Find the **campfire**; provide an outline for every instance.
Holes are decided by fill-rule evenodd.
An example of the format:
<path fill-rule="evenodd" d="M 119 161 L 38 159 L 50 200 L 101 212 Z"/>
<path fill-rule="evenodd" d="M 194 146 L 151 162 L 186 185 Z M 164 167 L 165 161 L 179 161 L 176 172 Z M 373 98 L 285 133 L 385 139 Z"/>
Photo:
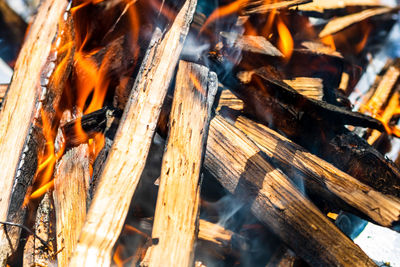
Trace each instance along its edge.
<path fill-rule="evenodd" d="M 0 22 L 4 30 L 4 46 L 9 49 L 4 60 L 13 70 L 12 82 L 0 86 L 0 167 L 1 171 L 0 226 L 0 264 L 5 266 L 375 266 L 381 263 L 368 255 L 353 240 L 368 222 L 396 231 L 400 231 L 400 163 L 398 139 L 400 135 L 400 59 L 390 53 L 388 44 L 397 22 L 398 6 L 375 0 L 330 1 L 326 0 L 184 0 L 180 1 L 148 0 L 43 0 L 28 26 L 4 1 L 0 0 Z M 376 60 L 384 61 L 380 69 L 376 65 Z M 375 76 L 369 69 L 378 68 Z"/>

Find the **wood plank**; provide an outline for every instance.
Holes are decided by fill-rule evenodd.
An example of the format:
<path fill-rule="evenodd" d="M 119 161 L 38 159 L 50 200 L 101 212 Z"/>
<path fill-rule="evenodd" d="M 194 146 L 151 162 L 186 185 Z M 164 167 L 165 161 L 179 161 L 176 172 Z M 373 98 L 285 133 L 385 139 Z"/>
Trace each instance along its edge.
<path fill-rule="evenodd" d="M 380 7 L 378 8 L 371 8 L 357 13 L 335 18 L 330 20 L 325 26 L 319 34 L 319 37 L 322 38 L 336 33 L 354 24 L 372 17 L 392 12 L 396 12 L 399 8 Z"/>
<path fill-rule="evenodd" d="M 205 166 L 220 182 L 227 190 L 246 203 L 256 217 L 268 227 L 272 229 L 295 253 L 307 261 L 310 265 L 317 266 L 376 266 L 374 262 L 356 245 L 338 229 L 308 200 L 304 197 L 284 174 L 265 160 L 261 151 L 246 135 L 219 116 L 217 116 L 211 121 L 205 161 Z"/>
<path fill-rule="evenodd" d="M 243 14 L 245 15 L 256 14 L 263 14 L 274 10 L 285 9 L 291 7 L 296 7 L 313 1 L 309 0 L 293 0 L 273 1 L 257 0 L 253 0 L 251 1 L 243 1 L 242 7 L 244 8 Z"/>
<path fill-rule="evenodd" d="M 90 174 L 89 169 L 89 153 L 87 144 L 83 144 L 69 150 L 59 161 L 54 177 L 54 202 L 56 214 L 57 242 L 57 249 L 59 252 L 57 256 L 58 267 L 68 266 L 69 257 L 70 257 L 77 244 L 79 235 L 85 221 L 87 207 L 86 205 Z"/>
<path fill-rule="evenodd" d="M 170 129 L 165 152 L 163 158 L 158 195 L 153 226 L 152 238 L 158 242 L 150 247 L 142 264 L 146 266 L 172 266 L 178 263 L 182 266 L 192 266 L 194 258 L 194 246 L 198 223 L 200 196 L 200 173 L 204 153 L 210 114 L 208 113 L 217 89 L 217 81 L 209 82 L 209 69 L 197 64 L 180 61 L 176 79 L 176 83 L 170 118 Z"/>
<path fill-rule="evenodd" d="M 149 48 L 143 62 L 137 79 L 131 93 L 129 102 L 126 107 L 108 159 L 105 165 L 82 231 L 78 243 L 76 251 L 70 261 L 70 266 L 109 266 L 111 261 L 111 251 L 122 229 L 128 211 L 129 205 L 138 183 L 145 164 L 152 137 L 154 133 L 161 107 L 186 37 L 196 5 L 196 0 L 187 0 L 184 4 L 171 27 L 162 39 L 161 30 L 156 30 Z M 113 207 L 112 209 L 105 209 L 106 206 Z"/>
<path fill-rule="evenodd" d="M 57 30 L 61 30 L 62 24 L 66 23 L 61 17 L 66 10 L 69 1 L 64 0 L 48 0 L 43 2 L 30 29 L 23 47 L 17 60 L 13 77 L 6 98 L 3 103 L 0 115 L 0 166 L 2 170 L 2 181 L 0 188 L 2 195 L 0 202 L 0 220 L 22 223 L 25 211 L 22 206 L 27 188 L 31 183 L 37 167 L 37 153 L 44 149 L 45 142 L 40 127 L 41 122 L 40 118 L 41 110 L 54 111 L 54 107 L 57 103 L 62 92 L 62 80 L 67 71 L 67 63 L 57 70 L 60 75 L 56 78 L 51 75 L 59 62 L 66 57 L 65 53 L 54 54 L 55 50 L 66 40 L 69 32 L 66 28 L 63 34 L 55 38 Z M 20 229 L 14 227 L 9 229 L 8 233 L 9 239 L 4 238 L 4 231 L 0 229 L 0 264 L 5 264 L 6 259 L 18 245 Z M 53 112 L 45 119 L 52 121 Z"/>

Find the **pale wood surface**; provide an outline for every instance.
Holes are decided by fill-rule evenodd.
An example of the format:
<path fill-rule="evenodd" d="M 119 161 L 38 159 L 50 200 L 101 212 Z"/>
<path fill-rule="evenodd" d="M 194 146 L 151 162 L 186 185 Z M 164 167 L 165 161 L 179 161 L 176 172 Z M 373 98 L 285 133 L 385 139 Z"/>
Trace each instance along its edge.
<path fill-rule="evenodd" d="M 56 169 L 54 180 L 54 202 L 56 214 L 57 238 L 57 250 L 60 251 L 57 255 L 58 267 L 68 266 L 68 261 L 77 243 L 79 235 L 84 223 L 86 215 L 86 204 L 89 180 L 90 176 L 89 167 L 89 153 L 87 144 L 83 144 L 69 150 L 60 160 Z"/>
<path fill-rule="evenodd" d="M 219 116 L 216 116 L 211 122 L 205 160 L 205 166 L 220 182 L 226 189 L 242 200 L 249 204 L 251 210 L 256 217 L 273 231 L 301 257 L 313 266 L 376 266 L 374 262 L 356 245 L 349 239 L 308 200 L 303 196 L 289 179 L 279 170 L 266 161 L 261 151 L 246 135 Z"/>
<path fill-rule="evenodd" d="M 32 132 L 35 125 L 34 118 L 39 118 L 40 114 L 39 109 L 44 104 L 40 101 L 44 92 L 41 86 L 41 75 L 47 76 L 49 70 L 44 74 L 44 67 L 47 62 L 60 20 L 68 4 L 67 0 L 48 0 L 43 2 L 31 27 L 16 63 L 14 74 L 6 98 L 3 103 L 0 115 L 0 167 L 2 171 L 0 187 L 2 194 L 0 201 L 0 220 L 7 221 L 21 222 L 23 216 L 20 211 L 27 187 L 31 182 L 36 169 L 37 155 L 36 145 L 44 144 L 43 140 L 34 140 L 30 137 L 36 133 Z M 12 228 L 10 234 L 12 243 L 11 245 L 3 235 L 3 228 L 1 228 L 0 249 L 0 264 L 5 264 L 5 260 L 18 243 L 20 230 Z M 27 154 L 23 151 L 32 150 Z"/>
<path fill-rule="evenodd" d="M 253 0 L 251 1 L 243 1 L 242 6 L 242 7 L 246 9 L 242 12 L 246 15 L 254 14 L 259 13 L 261 14 L 269 12 L 269 11 L 283 9 L 295 6 L 295 7 L 311 2 L 311 0 L 293 0 L 273 1 L 257 0 Z"/>
<path fill-rule="evenodd" d="M 202 239 L 202 240 L 211 242 L 218 245 L 219 246 L 225 246 L 231 242 L 232 237 L 234 234 L 232 231 L 228 230 L 221 226 L 217 224 L 212 223 L 208 221 L 200 219 L 199 224 L 198 239 Z"/>
<path fill-rule="evenodd" d="M 78 243 L 76 251 L 70 261 L 70 266 L 109 266 L 111 261 L 111 251 L 122 229 L 128 211 L 129 205 L 136 188 L 145 164 L 152 137 L 154 133 L 160 110 L 181 51 L 196 5 L 196 0 L 187 0 L 184 4 L 171 27 L 163 38 L 157 32 L 149 47 L 123 116 L 110 153 L 106 162 L 83 228 Z"/>
<path fill-rule="evenodd" d="M 342 17 L 338 17 L 330 20 L 319 34 L 319 37 L 322 38 L 336 33 L 354 24 L 374 16 L 382 15 L 383 14 L 393 12 L 398 9 L 386 7 L 380 7 L 378 8 L 373 8 L 362 11 L 361 12 L 348 15 Z"/>
<path fill-rule="evenodd" d="M 166 150 L 163 157 L 159 188 L 156 207 L 152 234 L 152 238 L 158 240 L 157 244 L 152 245 L 147 252 L 146 257 L 141 265 L 148 266 L 173 266 L 178 263 L 182 266 L 193 266 L 194 245 L 198 223 L 200 184 L 199 177 L 202 164 L 202 157 L 207 134 L 208 114 L 208 103 L 207 98 L 209 73 L 208 68 L 197 64 L 180 61 L 176 79 L 176 83 L 170 118 L 170 129 L 167 141 Z"/>

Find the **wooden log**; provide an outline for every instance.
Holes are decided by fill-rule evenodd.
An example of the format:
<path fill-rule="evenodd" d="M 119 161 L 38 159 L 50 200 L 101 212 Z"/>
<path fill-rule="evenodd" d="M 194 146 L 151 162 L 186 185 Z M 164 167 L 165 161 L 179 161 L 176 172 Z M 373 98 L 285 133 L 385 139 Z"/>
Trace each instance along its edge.
<path fill-rule="evenodd" d="M 220 116 L 216 116 L 211 122 L 205 161 L 205 166 L 220 182 L 226 189 L 249 205 L 252 212 L 259 220 L 269 227 L 298 255 L 307 261 L 310 265 L 321 266 L 376 266 L 374 262 L 366 256 L 364 252 L 349 239 L 338 229 L 308 200 L 303 196 L 286 176 L 279 170 L 266 161 L 258 147 L 239 130 L 227 122 Z"/>
<path fill-rule="evenodd" d="M 197 64 L 180 61 L 176 79 L 176 83 L 170 118 L 171 125 L 163 160 L 152 234 L 152 238 L 158 242 L 148 249 L 145 260 L 141 264 L 147 266 L 172 266 L 178 263 L 182 266 L 193 266 L 195 235 L 197 229 L 200 198 L 200 183 L 199 179 L 204 151 L 211 108 L 217 87 L 216 75 L 211 76 L 215 78 L 211 82 L 208 68 Z"/>
<path fill-rule="evenodd" d="M 380 6 L 382 1 L 378 0 L 347 0 L 341 1 L 319 0 L 314 0 L 310 3 L 309 3 L 296 7 L 301 11 L 308 11 L 321 12 L 321 13 L 327 10 L 339 9 L 348 7 L 357 6 L 367 7 L 372 6 Z"/>
<path fill-rule="evenodd" d="M 306 184 L 311 193 L 327 200 L 333 201 L 340 208 L 347 210 L 351 210 L 352 206 L 376 222 L 387 227 L 393 226 L 400 221 L 400 199 L 389 197 L 360 182 L 356 179 L 338 169 L 329 163 L 312 154 L 300 146 L 267 127 L 261 124 L 256 123 L 242 116 L 236 117 L 231 114 L 226 115 L 234 121 L 234 125 L 245 133 L 250 139 L 254 141 L 267 156 L 283 170 L 287 171 L 295 177 L 300 175 Z M 342 204 L 337 198 L 344 200 L 350 207 Z"/>
<path fill-rule="evenodd" d="M 70 50 L 58 53 L 56 52 L 58 48 L 70 40 L 68 12 L 65 16 L 67 21 L 62 20 L 68 4 L 67 0 L 49 0 L 43 2 L 31 27 L 24 45 L 17 60 L 13 77 L 5 100 L 3 104 L 0 116 L 0 167 L 3 171 L 2 176 L 3 181 L 0 185 L 0 189 L 3 195 L 0 201 L 0 219 L 18 223 L 22 223 L 25 212 L 22 206 L 28 186 L 30 186 L 37 167 L 37 155 L 41 153 L 45 146 L 45 139 L 41 130 L 41 115 L 45 116 L 47 121 L 52 122 L 55 115 L 54 109 L 58 104 L 62 91 L 64 78 L 69 74 Z M 20 229 L 10 228 L 8 232 L 9 239 L 4 238 L 4 231 L 0 232 L 0 264 L 4 264 L 7 258 L 17 246 L 19 239 Z M 55 38 L 57 31 L 59 35 Z"/>
<path fill-rule="evenodd" d="M 244 8 L 243 14 L 245 15 L 256 14 L 258 13 L 263 14 L 269 12 L 273 10 L 285 9 L 291 7 L 295 7 L 311 2 L 310 0 L 294 0 L 272 1 L 273 2 L 258 0 L 254 0 L 252 1 L 243 1 L 242 7 Z"/>
<path fill-rule="evenodd" d="M 266 267 L 291 267 L 300 266 L 305 265 L 303 264 L 301 259 L 296 256 L 293 251 L 282 245 L 275 252 L 272 257 L 267 264 Z"/>
<path fill-rule="evenodd" d="M 90 174 L 89 171 L 89 153 L 87 144 L 83 144 L 69 150 L 60 160 L 56 169 L 54 180 L 54 199 L 56 214 L 57 238 L 57 248 L 59 252 L 57 255 L 58 266 L 68 266 L 69 257 L 70 257 L 77 244 L 79 235 L 85 220 L 87 207 L 86 205 Z"/>
<path fill-rule="evenodd" d="M 381 7 L 376 8 L 372 8 L 362 11 L 358 13 L 352 14 L 346 16 L 334 18 L 328 22 L 319 34 L 319 37 L 322 38 L 336 33 L 354 24 L 372 17 L 389 13 L 396 12 L 399 8 Z"/>
<path fill-rule="evenodd" d="M 114 143 L 103 171 L 83 228 L 79 239 L 76 251 L 70 261 L 70 266 L 110 266 L 112 249 L 122 229 L 131 199 L 134 193 L 144 166 L 159 115 L 162 103 L 164 99 L 184 42 L 196 5 L 196 1 L 188 0 L 183 5 L 171 27 L 162 39 L 160 29 L 156 30 L 146 55 L 144 59 L 129 100 L 124 112 Z M 112 206 L 113 210 L 105 209 L 105 205 Z"/>
<path fill-rule="evenodd" d="M 227 246 L 231 243 L 232 237 L 236 234 L 229 230 L 228 230 L 221 226 L 217 224 L 212 223 L 208 221 L 200 219 L 199 221 L 198 236 L 197 234 L 198 238 L 199 239 L 213 243 L 220 247 Z"/>
<path fill-rule="evenodd" d="M 24 248 L 23 262 L 23 266 L 29 267 L 34 266 L 47 266 L 55 261 L 56 247 L 55 237 L 56 235 L 54 206 L 51 195 L 51 192 L 47 192 L 40 203 L 36 215 L 35 223 L 34 225 L 35 235 L 29 235 Z M 39 237 L 47 243 L 46 245 L 42 243 L 43 242 L 36 237 Z"/>

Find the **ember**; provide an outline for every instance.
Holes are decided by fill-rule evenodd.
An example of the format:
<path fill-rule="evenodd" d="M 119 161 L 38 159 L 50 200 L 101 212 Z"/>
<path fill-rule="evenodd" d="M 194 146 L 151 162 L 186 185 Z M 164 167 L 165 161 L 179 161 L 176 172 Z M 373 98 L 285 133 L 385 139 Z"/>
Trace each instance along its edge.
<path fill-rule="evenodd" d="M 399 256 L 382 258 L 355 239 L 374 222 L 398 237 L 400 218 L 399 118 L 400 110 L 400 82 L 399 55 L 382 58 L 387 63 L 375 77 L 365 78 L 377 57 L 381 55 L 399 25 L 398 16 L 399 6 L 378 0 L 327 1 L 323 0 L 179 0 L 43 0 L 40 6 L 25 7 L 24 16 L 36 14 L 29 25 L 7 5 L 12 1 L 0 0 L 0 57 L 14 70 L 11 84 L 0 84 L 0 168 L 2 172 L 0 211 L 0 266 L 356 266 L 374 266 L 390 260 L 391 266 L 398 266 Z"/>

